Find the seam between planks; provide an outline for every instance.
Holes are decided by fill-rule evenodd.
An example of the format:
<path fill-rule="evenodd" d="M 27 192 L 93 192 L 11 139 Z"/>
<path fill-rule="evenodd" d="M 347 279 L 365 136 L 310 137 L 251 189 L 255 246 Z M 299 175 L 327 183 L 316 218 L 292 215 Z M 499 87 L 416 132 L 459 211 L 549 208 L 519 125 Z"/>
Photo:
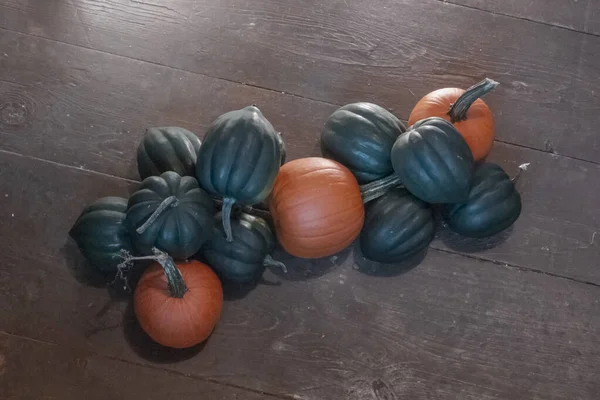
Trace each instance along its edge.
<path fill-rule="evenodd" d="M 330 102 L 289 92 L 274 89 L 254 84 L 250 84 L 226 78 L 213 76 L 202 72 L 195 72 L 172 66 L 138 58 L 118 54 L 78 44 L 74 44 L 29 33 L 20 32 L 0 27 L 0 31 L 6 31 L 25 36 L 60 44 L 66 45 L 116 57 L 156 66 L 176 71 L 230 83 L 242 85 L 274 93 L 286 95 L 305 100 L 338 107 L 343 106 L 343 104 Z M 569 159 L 587 162 L 596 165 L 600 165 L 600 161 L 594 161 L 558 153 L 552 150 L 547 150 L 502 140 L 494 139 L 497 142 L 517 147 L 524 148 Z M 470 7 L 449 3 L 444 0 L 434 0 L 459 7 L 473 8 Z M 511 16 L 506 15 L 505 17 L 516 18 Z M 482 12 L 487 12 L 487 11 L 476 9 Z M 408 121 L 401 117 L 404 122 Z M 535 20 L 530 22 L 538 23 Z"/>
<path fill-rule="evenodd" d="M 440 252 L 451 254 L 497 265 L 511 268 L 526 272 L 537 273 L 557 278 L 561 278 L 572 282 L 599 287 L 600 285 L 591 281 L 584 280 L 549 272 L 543 271 L 535 268 L 527 267 L 521 265 L 509 263 L 489 258 L 476 256 L 471 254 L 458 252 L 433 246 L 429 249 Z M 51 164 L 56 166 L 97 175 L 114 179 L 121 180 L 131 183 L 140 183 L 140 181 L 87 169 L 67 165 L 52 161 L 47 160 L 33 156 L 21 154 L 16 152 L 0 149 L 0 155 L 2 153 Z"/>
<path fill-rule="evenodd" d="M 551 27 L 559 29 L 591 36 L 596 37 L 600 37 L 600 34 L 578 30 L 570 27 L 554 23 L 547 22 L 529 18 L 495 11 L 488 10 L 474 6 L 467 5 L 455 3 L 450 0 L 434 0 L 436 1 L 458 7 L 474 10 L 481 12 L 487 13 L 492 15 L 506 17 Z"/>
<path fill-rule="evenodd" d="M 279 399 L 291 400 L 296 399 L 292 396 L 281 394 L 277 394 L 249 388 L 243 386 L 220 381 L 215 379 L 181 372 L 158 366 L 121 358 L 120 357 L 101 353 L 83 347 L 86 353 L 101 357 L 107 359 L 117 361 L 136 366 L 165 372 L 169 374 L 226 387 L 232 388 Z M 64 347 L 76 350 L 81 348 L 72 346 L 46 341 L 36 339 L 26 336 L 2 330 L 0 330 L 0 335 L 4 335 L 23 340 L 29 341 L 48 346 L 57 347 Z"/>

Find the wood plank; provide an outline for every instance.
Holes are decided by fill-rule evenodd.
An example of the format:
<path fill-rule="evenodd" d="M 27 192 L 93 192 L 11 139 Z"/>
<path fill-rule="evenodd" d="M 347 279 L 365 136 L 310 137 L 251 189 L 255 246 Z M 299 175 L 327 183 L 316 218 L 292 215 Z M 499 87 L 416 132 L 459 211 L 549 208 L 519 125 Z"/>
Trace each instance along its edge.
<path fill-rule="evenodd" d="M 151 2 L 116 0 L 101 2 L 94 0 L 0 0 L 2 9 L 0 25 L 5 28 L 226 79 L 295 94 L 336 104 L 358 101 L 373 101 L 394 110 L 401 117 L 406 118 L 417 99 L 435 88 L 449 86 L 467 87 L 486 75 L 501 81 L 501 87 L 487 98 L 497 117 L 498 140 L 600 162 L 600 143 L 595 128 L 579 121 L 595 120 L 600 90 L 600 73 L 587 54 L 598 54 L 600 38 L 436 1 L 385 0 L 376 4 L 356 0 L 301 3 L 289 1 L 222 0 L 218 1 L 160 0 Z M 137 81 L 124 81 L 137 74 L 138 64 L 130 64 L 129 72 L 121 70 L 123 89 L 137 91 Z M 582 93 L 588 94 L 590 104 L 579 100 Z M 588 41 L 591 53 L 583 52 L 584 41 Z M 54 56 L 44 62 L 61 64 Z M 113 79 L 118 80 L 109 68 L 103 68 Z M 292 120 L 280 128 L 294 127 Z M 198 92 L 206 92 L 205 86 L 198 86 Z M 300 109 L 305 118 L 312 114 Z"/>
<path fill-rule="evenodd" d="M 275 399 L 275 397 L 260 394 L 196 379 L 154 368 L 150 368 L 100 356 L 87 350 L 69 348 L 15 336 L 0 332 L 0 392 L 4 400 L 72 399 L 83 398 L 93 400 L 117 400 L 141 398 L 150 400 L 185 399 L 215 399 L 219 400 L 242 399 L 254 400 L 263 399 Z"/>
<path fill-rule="evenodd" d="M 600 35 L 600 25 L 595 24 L 592 16 L 600 10 L 600 3 L 596 0 L 504 0 L 500 1 L 486 0 L 449 0 L 448 3 L 462 5 L 496 13 L 516 17 L 567 28 L 578 31 Z"/>
<path fill-rule="evenodd" d="M 242 299 L 227 302 L 219 326 L 205 346 L 190 353 L 171 353 L 150 344 L 136 326 L 131 310 L 125 303 L 114 303 L 107 308 L 108 296 L 102 289 L 83 286 L 68 272 L 79 256 L 68 245 L 67 230 L 84 204 L 101 194 L 125 195 L 129 182 L 0 152 L 0 176 L 5 194 L 0 196 L 2 215 L 0 251 L 5 257 L 5 266 L 0 271 L 0 330 L 58 344 L 72 346 L 139 363 L 161 363 L 161 368 L 256 390 L 305 400 L 329 398 L 370 399 L 431 398 L 498 399 L 530 398 L 559 399 L 595 399 L 600 388 L 596 372 L 600 366 L 600 309 L 597 286 L 497 265 L 431 249 L 420 265 L 402 275 L 389 277 L 368 276 L 354 269 L 352 255 L 333 261 L 329 260 L 290 263 L 290 277 L 267 275 L 268 280 L 280 279 L 281 285 L 261 285 Z M 38 228 L 43 234 L 31 235 Z"/>

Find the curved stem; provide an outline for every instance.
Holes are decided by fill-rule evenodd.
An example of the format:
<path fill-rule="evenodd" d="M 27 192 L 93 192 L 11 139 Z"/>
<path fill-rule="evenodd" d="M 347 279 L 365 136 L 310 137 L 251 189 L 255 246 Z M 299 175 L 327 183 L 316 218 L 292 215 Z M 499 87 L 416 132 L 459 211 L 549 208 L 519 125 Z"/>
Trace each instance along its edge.
<path fill-rule="evenodd" d="M 401 187 L 402 185 L 401 180 L 396 176 L 397 175 L 393 173 L 385 177 L 380 179 L 360 186 L 360 189 L 363 201 L 365 204 L 368 202 L 378 198 L 385 194 L 390 188 L 395 187 Z"/>
<path fill-rule="evenodd" d="M 524 163 L 519 166 L 516 174 L 511 180 L 512 183 L 515 184 L 517 183 L 523 171 L 526 171 L 530 163 Z"/>
<path fill-rule="evenodd" d="M 448 114 L 450 117 L 452 123 L 454 123 L 465 120 L 468 111 L 472 104 L 478 99 L 496 88 L 499 84 L 499 83 L 488 78 L 485 79 L 469 88 L 462 94 L 450 108 Z"/>
<path fill-rule="evenodd" d="M 231 198 L 223 198 L 222 217 L 222 221 L 225 234 L 227 242 L 232 242 L 233 240 L 231 224 L 231 214 L 232 208 L 236 201 L 235 199 Z"/>
<path fill-rule="evenodd" d="M 284 273 L 288 272 L 286 267 L 284 263 L 279 261 L 274 260 L 271 255 L 267 255 L 264 260 L 263 265 L 267 267 L 272 267 L 281 268 L 281 269 Z"/>
<path fill-rule="evenodd" d="M 179 200 L 174 196 L 170 196 L 163 200 L 158 207 L 148 219 L 144 223 L 144 224 L 137 228 L 136 231 L 139 234 L 143 234 L 158 218 L 168 207 L 175 207 L 179 205 Z"/>
<path fill-rule="evenodd" d="M 181 272 L 177 267 L 173 259 L 166 253 L 154 247 L 152 249 L 153 255 L 147 256 L 134 257 L 125 252 L 123 256 L 124 260 L 118 267 L 119 270 L 132 267 L 132 261 L 141 260 L 152 260 L 158 262 L 163 269 L 167 278 L 169 292 L 171 297 L 178 298 L 183 298 L 188 289 L 183 279 Z"/>

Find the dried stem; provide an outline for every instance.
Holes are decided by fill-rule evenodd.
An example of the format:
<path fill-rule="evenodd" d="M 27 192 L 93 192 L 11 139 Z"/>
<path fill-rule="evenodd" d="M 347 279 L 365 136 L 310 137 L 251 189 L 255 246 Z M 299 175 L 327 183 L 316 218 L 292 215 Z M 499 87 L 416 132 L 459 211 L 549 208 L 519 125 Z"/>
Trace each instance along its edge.
<path fill-rule="evenodd" d="M 488 78 L 486 78 L 469 88 L 458 98 L 454 104 L 452 104 L 448 113 L 451 119 L 451 122 L 454 123 L 465 120 L 469 109 L 476 100 L 493 90 L 499 85 L 499 83 Z"/>
<path fill-rule="evenodd" d="M 385 194 L 390 188 L 403 186 L 400 180 L 397 176 L 393 173 L 385 177 L 380 179 L 360 186 L 360 189 L 363 201 L 365 204 L 368 202 L 378 198 Z"/>
<path fill-rule="evenodd" d="M 144 224 L 137 228 L 136 231 L 139 234 L 143 234 L 159 217 L 168 207 L 175 207 L 179 205 L 179 200 L 174 196 L 170 196 L 163 200 L 156 210 L 153 213 L 144 223 Z"/>
<path fill-rule="evenodd" d="M 264 260 L 263 265 L 267 267 L 273 267 L 280 268 L 284 273 L 288 272 L 286 267 L 284 263 L 273 259 L 271 255 L 267 255 Z"/>

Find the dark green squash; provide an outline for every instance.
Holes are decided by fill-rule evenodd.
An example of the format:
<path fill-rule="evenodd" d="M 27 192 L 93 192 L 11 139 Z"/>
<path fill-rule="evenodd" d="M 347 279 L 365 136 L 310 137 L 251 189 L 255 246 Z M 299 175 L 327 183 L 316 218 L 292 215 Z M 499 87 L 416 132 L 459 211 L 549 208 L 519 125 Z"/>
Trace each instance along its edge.
<path fill-rule="evenodd" d="M 251 206 L 263 201 L 271 191 L 281 163 L 280 136 L 256 106 L 249 106 L 240 110 L 232 111 L 222 115 L 213 122 L 204 138 L 204 142 L 200 150 L 196 167 L 196 175 L 202 187 L 212 195 L 224 198 L 222 220 L 228 241 L 232 240 L 230 221 L 231 207 L 236 203 Z"/>
<path fill-rule="evenodd" d="M 197 157 L 201 144 L 200 139 L 193 133 L 183 128 L 175 127 L 153 127 L 147 129 L 137 149 L 137 162 L 139 175 L 142 180 L 150 176 L 156 176 L 168 171 L 173 171 L 183 176 L 194 176 Z"/>
<path fill-rule="evenodd" d="M 85 207 L 70 230 L 69 235 L 76 243 L 84 256 L 96 270 L 100 272 L 108 279 L 114 279 L 117 272 L 117 267 L 123 260 L 119 253 L 124 250 L 134 254 L 131 238 L 124 222 L 126 217 L 127 200 L 119 197 L 103 197 Z"/>
<path fill-rule="evenodd" d="M 381 263 L 396 263 L 404 260 L 426 248 L 433 239 L 435 234 L 436 224 L 431 207 L 402 188 L 392 188 L 386 193 L 366 206 L 365 222 L 360 237 L 361 251 L 366 258 Z"/>
<path fill-rule="evenodd" d="M 405 132 L 406 128 L 400 120 L 387 110 L 377 105 L 371 103 L 361 102 L 346 105 L 338 109 L 328 118 L 323 129 L 320 143 L 322 155 L 326 158 L 332 159 L 346 166 L 354 175 L 360 184 L 368 183 L 389 175 L 393 172 L 390 156 L 391 149 L 399 135 Z"/>
<path fill-rule="evenodd" d="M 468 199 L 464 204 L 451 204 L 443 206 L 443 214 L 451 230 L 461 235 L 476 238 L 480 238 L 492 236 L 508 228 L 519 218 L 522 208 L 521 197 L 510 178 L 500 166 L 492 163 L 485 163 L 478 167 L 474 173 Z"/>
<path fill-rule="evenodd" d="M 285 269 L 284 265 L 273 260 L 270 254 L 275 248 L 276 240 L 268 224 L 264 219 L 244 213 L 240 213 L 231 217 L 231 226 L 234 237 L 232 242 L 227 241 L 223 226 L 220 222 L 222 217 L 220 213 L 215 216 L 215 225 L 214 232 L 211 238 L 203 247 L 202 252 L 208 263 L 223 280 L 241 283 L 256 281 L 260 279 L 266 267 L 275 266 Z"/>
<path fill-rule="evenodd" d="M 278 139 L 278 143 L 280 148 L 281 158 L 280 165 L 281 165 L 285 164 L 287 156 L 287 153 L 286 146 L 281 133 L 278 133 L 277 137 Z"/>
<path fill-rule="evenodd" d="M 397 176 L 404 186 L 415 196 L 429 203 L 459 203 L 467 200 L 474 166 L 473 156 L 466 142 L 462 136 L 451 123 L 437 117 L 432 117 L 417 122 L 398 138 L 392 149 L 391 155 L 392 165 Z"/>
<path fill-rule="evenodd" d="M 195 178 L 188 176 L 183 177 L 171 170 L 158 176 L 152 176 L 145 179 L 138 190 L 130 197 L 127 209 L 126 224 L 132 236 L 134 245 L 141 254 L 151 255 L 153 246 L 166 252 L 175 259 L 187 259 L 196 253 L 212 233 L 215 206 L 211 198 L 204 190 L 200 188 Z"/>

